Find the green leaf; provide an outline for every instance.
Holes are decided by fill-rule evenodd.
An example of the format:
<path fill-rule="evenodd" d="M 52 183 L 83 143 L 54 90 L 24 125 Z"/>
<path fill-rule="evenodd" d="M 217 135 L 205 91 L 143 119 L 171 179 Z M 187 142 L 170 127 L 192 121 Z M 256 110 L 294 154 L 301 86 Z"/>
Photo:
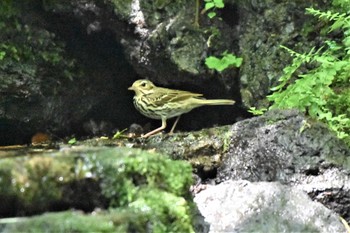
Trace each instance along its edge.
<path fill-rule="evenodd" d="M 248 112 L 252 113 L 254 115 L 260 115 L 264 114 L 267 110 L 266 108 L 256 109 L 256 107 L 252 107 L 250 108 L 249 108 Z"/>
<path fill-rule="evenodd" d="M 242 64 L 243 59 L 235 56 L 224 51 L 223 56 L 221 59 L 213 56 L 207 57 L 205 63 L 209 69 L 214 69 L 220 72 L 221 72 L 231 66 L 238 67 Z"/>
<path fill-rule="evenodd" d="M 68 142 L 68 144 L 72 145 L 76 143 L 77 141 L 78 140 L 74 137 L 75 138 L 71 138 Z"/>
<path fill-rule="evenodd" d="M 322 111 L 319 105 L 317 104 L 312 104 L 309 109 L 309 112 L 310 116 L 315 118 L 319 116 L 321 113 L 322 115 Z"/>
<path fill-rule="evenodd" d="M 0 52 L 0 60 L 3 60 L 4 56 L 5 58 L 6 53 L 7 52 L 1 51 Z"/>
<path fill-rule="evenodd" d="M 220 65 L 220 59 L 216 58 L 218 57 L 211 56 L 207 58 L 206 57 L 205 64 L 206 64 L 208 68 L 213 69 L 214 69 Z"/>
<path fill-rule="evenodd" d="M 344 45 L 348 48 L 350 47 L 350 37 L 345 37 L 343 41 L 342 41 Z"/>
<path fill-rule="evenodd" d="M 285 86 L 285 83 L 283 83 L 274 87 L 270 88 L 270 90 L 275 92 L 276 91 L 280 90 L 281 89 Z"/>
<path fill-rule="evenodd" d="M 125 131 L 126 133 L 127 129 L 126 127 L 125 129 L 124 129 L 121 131 L 118 130 L 114 135 L 112 139 L 127 138 L 127 136 L 123 135 Z"/>
<path fill-rule="evenodd" d="M 207 14 L 210 19 L 214 18 L 216 15 L 216 13 L 214 12 L 210 12 Z"/>
<path fill-rule="evenodd" d="M 328 112 L 324 113 L 319 113 L 319 119 L 323 119 L 330 120 L 332 117 L 332 113 L 331 112 Z"/>
<path fill-rule="evenodd" d="M 241 58 L 239 58 L 235 56 L 232 54 L 227 54 L 222 58 L 230 65 L 232 65 L 236 67 L 240 67 L 242 63 L 243 59 Z"/>
<path fill-rule="evenodd" d="M 214 0 L 213 2 L 215 3 L 215 7 L 220 8 L 224 8 L 224 2 L 221 0 Z"/>
<path fill-rule="evenodd" d="M 205 10 L 208 10 L 216 6 L 215 5 L 213 2 L 207 2 L 205 5 Z"/>
<path fill-rule="evenodd" d="M 343 27 L 345 22 L 342 20 L 339 20 L 335 21 L 332 25 L 329 30 L 329 32 L 331 32 L 340 28 Z"/>

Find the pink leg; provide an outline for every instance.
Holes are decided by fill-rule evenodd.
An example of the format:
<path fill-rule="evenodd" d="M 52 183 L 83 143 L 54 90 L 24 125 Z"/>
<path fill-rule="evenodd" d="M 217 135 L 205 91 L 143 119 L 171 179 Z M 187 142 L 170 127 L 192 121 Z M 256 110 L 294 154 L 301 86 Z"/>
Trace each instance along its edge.
<path fill-rule="evenodd" d="M 157 133 L 161 131 L 166 128 L 166 119 L 164 118 L 162 118 L 162 123 L 161 127 L 158 128 L 152 131 L 147 133 L 148 134 L 143 135 L 142 138 L 145 138 Z"/>
<path fill-rule="evenodd" d="M 173 125 L 169 134 L 173 134 L 173 132 L 181 116 L 182 115 L 178 116 Z"/>

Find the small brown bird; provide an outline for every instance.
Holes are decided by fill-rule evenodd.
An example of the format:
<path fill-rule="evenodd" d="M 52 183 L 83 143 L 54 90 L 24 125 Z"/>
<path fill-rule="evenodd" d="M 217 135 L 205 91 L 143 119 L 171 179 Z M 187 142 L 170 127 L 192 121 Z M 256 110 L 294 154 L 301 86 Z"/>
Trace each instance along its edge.
<path fill-rule="evenodd" d="M 137 80 L 127 89 L 136 92 L 133 101 L 135 106 L 138 111 L 145 116 L 154 119 L 158 119 L 162 120 L 162 126 L 144 135 L 143 137 L 148 137 L 166 128 L 166 120 L 178 116 L 170 132 L 172 134 L 181 115 L 190 111 L 195 108 L 206 105 L 233 105 L 236 101 L 225 99 L 219 99 L 209 100 L 200 97 L 203 95 L 184 91 L 165 88 L 155 86 L 150 80 Z"/>

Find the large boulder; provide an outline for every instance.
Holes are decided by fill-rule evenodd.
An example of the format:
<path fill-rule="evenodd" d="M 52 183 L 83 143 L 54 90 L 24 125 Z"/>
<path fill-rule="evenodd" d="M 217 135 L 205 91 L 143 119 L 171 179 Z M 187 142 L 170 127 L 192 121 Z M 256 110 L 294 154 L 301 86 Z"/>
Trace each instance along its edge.
<path fill-rule="evenodd" d="M 350 148 L 324 125 L 307 118 L 297 111 L 272 111 L 262 116 L 242 121 L 233 125 L 230 146 L 227 153 L 224 157 L 217 173 L 217 182 L 221 182 L 229 179 L 234 180 L 247 180 L 253 182 L 267 181 L 272 182 L 278 182 L 290 186 L 294 186 L 306 192 L 309 196 L 331 208 L 350 222 Z"/>
<path fill-rule="evenodd" d="M 233 233 L 248 232 L 314 232 L 335 233 L 346 232 L 346 228 L 341 221 L 338 215 L 321 204 L 313 201 L 301 190 L 283 185 L 277 182 L 256 182 L 254 183 L 246 181 L 226 181 L 218 185 L 209 187 L 198 194 L 194 199 L 205 219 L 210 225 L 210 232 L 229 232 Z"/>

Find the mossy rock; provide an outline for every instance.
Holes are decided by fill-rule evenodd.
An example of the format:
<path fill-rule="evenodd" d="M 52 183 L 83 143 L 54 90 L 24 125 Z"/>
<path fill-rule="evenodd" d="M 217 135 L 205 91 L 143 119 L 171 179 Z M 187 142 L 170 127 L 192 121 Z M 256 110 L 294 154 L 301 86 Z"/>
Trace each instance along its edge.
<path fill-rule="evenodd" d="M 0 220 L 0 230 L 5 233 L 6 232 L 26 232 L 30 233 L 51 232 L 116 232 L 118 229 L 118 232 L 126 232 L 122 227 L 118 227 L 113 225 L 112 219 L 112 215 L 103 214 L 87 215 L 81 212 L 73 211 L 65 211 L 67 212 L 53 213 L 47 213 L 40 216 L 33 217 L 27 218 L 15 218 L 3 220 Z"/>
<path fill-rule="evenodd" d="M 66 210 L 72 208 L 84 210 L 89 212 L 97 209 L 110 209 L 101 216 L 101 223 L 100 228 L 90 228 L 100 232 L 109 231 L 116 231 L 120 232 L 132 230 L 139 232 L 193 232 L 191 212 L 190 208 L 192 201 L 189 191 L 192 180 L 192 168 L 187 162 L 170 160 L 167 156 L 137 149 L 123 148 L 95 148 L 80 146 L 81 147 L 63 149 L 59 152 L 49 152 L 31 153 L 20 151 L 16 154 L 11 153 L 9 158 L 0 153 L 0 194 L 1 200 L 8 200 L 1 205 L 0 217 L 11 217 L 36 214 L 48 211 Z M 45 232 L 45 224 L 52 223 L 61 232 L 72 231 L 85 232 L 80 226 L 89 229 L 88 225 L 94 224 L 97 220 L 90 221 L 91 216 L 73 213 L 56 213 L 38 217 L 21 219 L 13 226 L 5 220 L 5 226 L 0 223 L 0 228 L 19 230 L 24 229 L 35 232 Z M 26 229 L 27 225 L 34 226 Z"/>

